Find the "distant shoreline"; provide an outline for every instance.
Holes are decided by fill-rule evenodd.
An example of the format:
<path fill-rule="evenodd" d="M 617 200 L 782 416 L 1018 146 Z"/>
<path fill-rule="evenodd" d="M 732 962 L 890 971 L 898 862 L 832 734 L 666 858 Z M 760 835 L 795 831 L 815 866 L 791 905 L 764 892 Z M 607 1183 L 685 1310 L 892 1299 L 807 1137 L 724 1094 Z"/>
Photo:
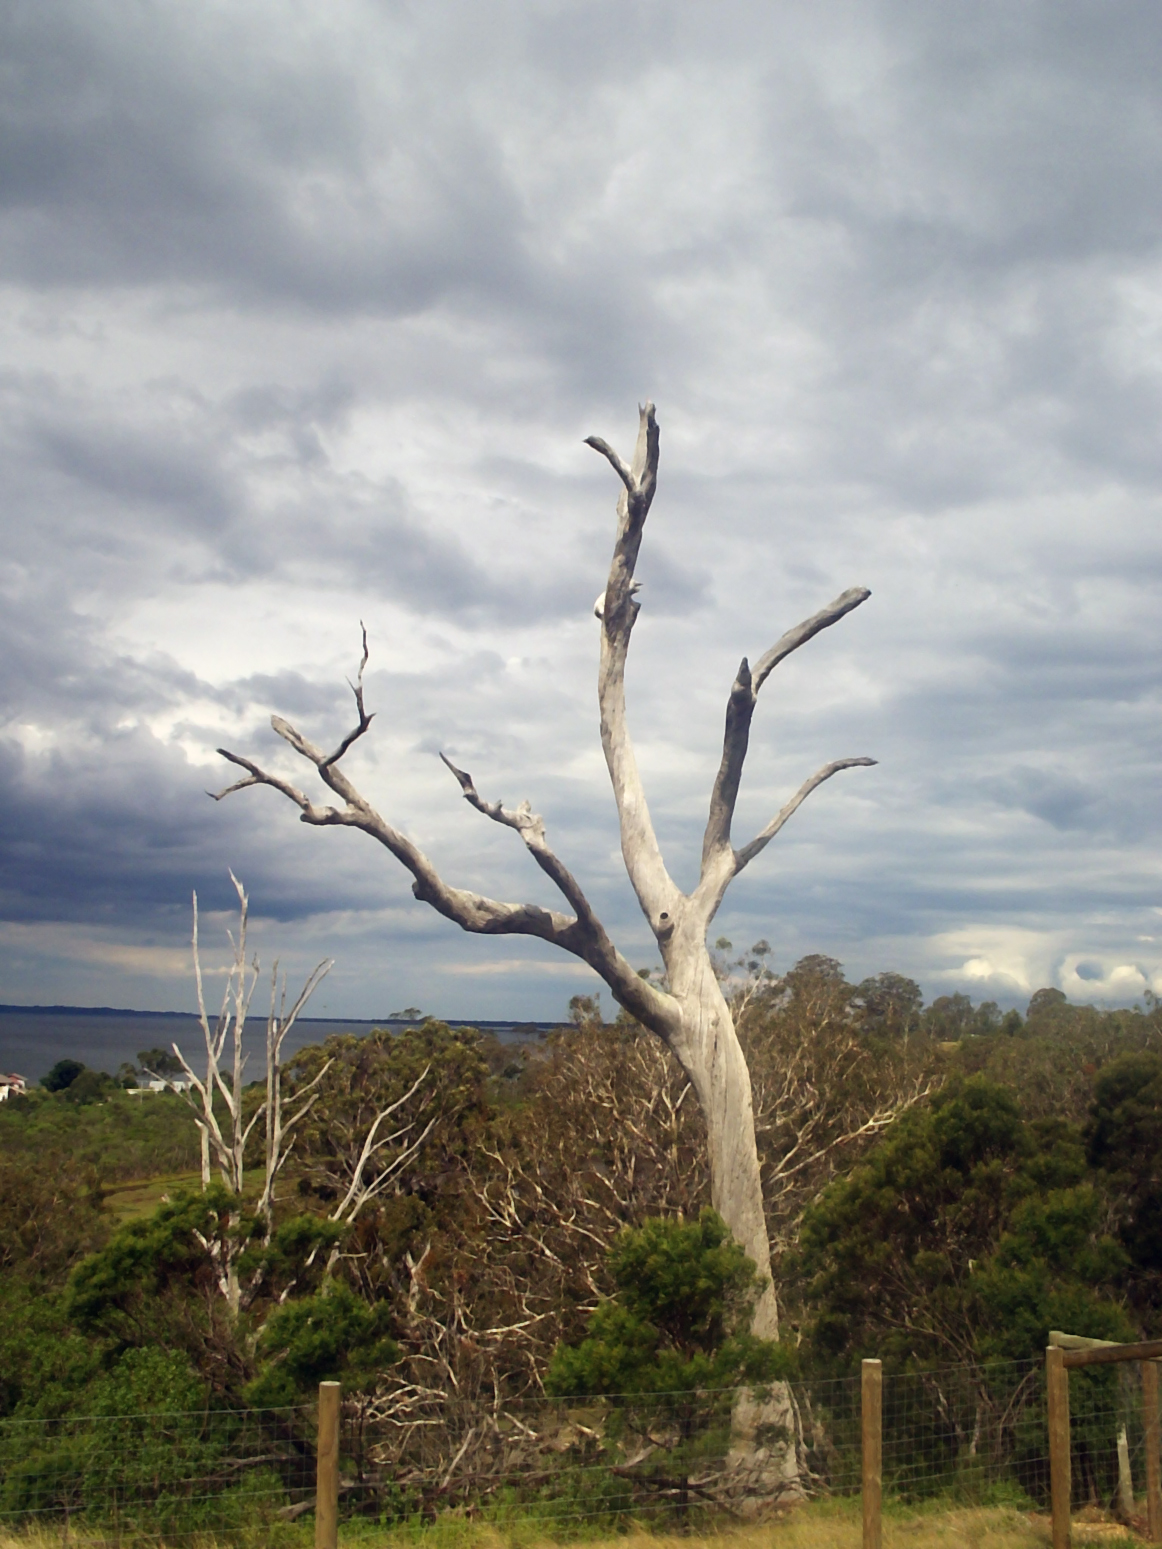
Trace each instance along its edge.
<path fill-rule="evenodd" d="M 202 1046 L 202 1035 L 198 1015 L 191 1012 L 157 1012 L 123 1008 L 100 1007 L 0 1005 L 0 1069 L 18 1073 L 35 1083 L 61 1058 L 77 1059 L 92 1068 L 114 1072 L 123 1064 L 134 1064 L 141 1049 L 178 1043 L 188 1050 Z M 283 1051 L 288 1058 L 306 1046 L 319 1044 L 333 1036 L 366 1036 L 379 1029 L 397 1036 L 424 1019 L 401 1018 L 346 1018 L 320 1016 L 298 1019 Z M 565 1027 L 561 1021 L 546 1022 L 458 1018 L 450 1025 L 471 1027 L 504 1043 L 532 1043 Z M 249 1016 L 244 1035 L 245 1054 L 261 1063 L 265 1044 L 266 1010 Z"/>
<path fill-rule="evenodd" d="M 298 1023 L 339 1024 L 361 1026 L 412 1026 L 429 1019 L 481 1028 L 503 1028 L 526 1027 L 550 1030 L 571 1025 L 560 1021 L 543 1021 L 535 1019 L 487 1019 L 456 1017 L 445 1018 L 425 1013 L 422 1018 L 380 1017 L 298 1016 Z M 133 1018 L 196 1018 L 199 1013 L 191 1011 L 163 1011 L 68 1005 L 28 1005 L 0 1004 L 0 1014 L 40 1015 Z M 253 1019 L 261 1020 L 261 1014 Z"/>

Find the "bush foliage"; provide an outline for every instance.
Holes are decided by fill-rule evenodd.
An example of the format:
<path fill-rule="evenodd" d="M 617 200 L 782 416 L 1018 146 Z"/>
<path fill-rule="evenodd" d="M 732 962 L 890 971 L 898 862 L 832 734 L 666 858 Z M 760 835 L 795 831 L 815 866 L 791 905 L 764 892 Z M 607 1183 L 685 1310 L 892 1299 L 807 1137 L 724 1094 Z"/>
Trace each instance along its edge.
<path fill-rule="evenodd" d="M 198 1139 L 187 1109 L 172 1093 L 137 1099 L 97 1073 L 57 1071 L 49 1085 L 0 1107 L 0 1417 L 58 1420 L 167 1401 L 221 1413 L 246 1404 L 297 1404 L 325 1377 L 389 1409 L 416 1459 L 450 1403 L 513 1403 L 549 1391 L 643 1401 L 787 1375 L 786 1348 L 763 1346 L 747 1332 L 756 1274 L 710 1209 L 700 1112 L 681 1070 L 661 1045 L 624 1016 L 606 1024 L 596 999 L 577 999 L 570 1030 L 515 1046 L 429 1019 L 398 1034 L 334 1038 L 295 1057 L 285 1079 L 304 1085 L 332 1061 L 279 1184 L 273 1235 L 253 1234 L 253 1199 L 197 1187 Z M 778 976 L 763 942 L 737 959 L 722 941 L 719 962 L 752 1071 L 764 1185 L 785 1336 L 806 1374 L 847 1373 L 873 1353 L 897 1368 L 966 1364 L 986 1375 L 998 1362 L 1038 1353 L 1051 1326 L 1113 1339 L 1159 1334 L 1162 1308 L 1162 1012 L 1099 1012 L 1038 991 L 1025 1017 L 948 995 L 925 1008 L 916 985 L 890 972 L 851 985 L 834 959 L 811 957 Z M 400 1158 L 389 1187 L 344 1225 L 335 1220 L 374 1114 L 394 1105 L 383 1154 Z M 110 1210 L 109 1189 L 181 1172 L 191 1175 L 149 1211 L 126 1222 Z M 220 1273 L 225 1233 L 240 1234 L 248 1294 L 231 1305 Z M 259 1125 L 248 1165 L 262 1156 Z"/>

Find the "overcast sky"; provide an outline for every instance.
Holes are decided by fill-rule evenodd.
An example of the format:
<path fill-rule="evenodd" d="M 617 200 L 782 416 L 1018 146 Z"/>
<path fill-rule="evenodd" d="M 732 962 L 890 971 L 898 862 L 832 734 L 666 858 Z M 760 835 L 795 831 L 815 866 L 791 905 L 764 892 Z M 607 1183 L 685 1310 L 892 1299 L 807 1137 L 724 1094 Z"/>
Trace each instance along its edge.
<path fill-rule="evenodd" d="M 701 4 L 304 0 L 8 0 L 0 6 L 0 303 L 4 541 L 0 559 L 0 1001 L 188 1008 L 190 892 L 199 890 L 210 945 L 223 941 L 231 865 L 251 890 L 259 949 L 300 971 L 325 954 L 338 959 L 316 1011 L 370 1017 L 411 1003 L 448 1017 L 553 1017 L 597 980 L 539 942 L 471 939 L 412 899 L 407 875 L 364 835 L 307 829 L 273 790 L 207 800 L 230 776 L 213 750 L 222 743 L 291 769 L 268 723 L 273 710 L 324 742 L 348 726 L 361 619 L 370 631 L 372 731 L 349 761 L 363 790 L 459 884 L 511 899 L 555 900 L 517 838 L 470 811 L 436 755 L 444 748 L 491 798 L 530 799 L 631 961 L 657 961 L 624 874 L 597 730 L 593 601 L 605 582 L 618 486 L 586 434 L 631 451 L 640 399 L 657 401 L 663 463 L 638 573 L 645 584 L 628 676 L 631 719 L 658 829 L 675 878 L 691 883 L 735 668 L 848 585 L 870 586 L 872 600 L 776 671 L 761 698 L 735 833 L 745 841 L 815 766 L 841 755 L 880 759 L 823 787 L 730 892 L 716 927 L 741 946 L 766 936 L 780 969 L 814 950 L 839 957 L 853 978 L 895 968 L 925 988 L 1022 1005 L 1041 984 L 1112 1005 L 1162 987 L 1162 656 L 1162 11 L 1153 0 L 824 0 Z"/>

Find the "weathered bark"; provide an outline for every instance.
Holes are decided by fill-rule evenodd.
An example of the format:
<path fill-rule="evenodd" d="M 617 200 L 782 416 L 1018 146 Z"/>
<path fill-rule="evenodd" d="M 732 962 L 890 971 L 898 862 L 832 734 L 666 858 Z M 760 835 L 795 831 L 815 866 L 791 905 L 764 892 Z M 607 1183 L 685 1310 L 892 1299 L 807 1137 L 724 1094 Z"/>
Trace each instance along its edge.
<path fill-rule="evenodd" d="M 760 1338 L 778 1337 L 777 1301 L 770 1271 L 770 1256 L 756 1143 L 750 1075 L 729 1009 L 717 981 L 707 952 L 691 977 L 697 981 L 686 993 L 681 1035 L 669 1043 L 691 1081 L 705 1119 L 713 1205 L 768 1282 L 755 1310 L 752 1331 Z"/>
<path fill-rule="evenodd" d="M 624 675 L 631 634 L 640 609 L 634 572 L 644 525 L 656 489 L 659 439 L 652 403 L 642 407 L 634 463 L 629 469 L 604 441 L 592 437 L 588 443 L 608 459 L 624 484 L 618 503 L 618 529 L 608 583 L 594 610 L 602 622 L 599 692 L 602 742 L 619 812 L 623 859 L 644 913 L 653 930 L 667 970 L 670 998 L 679 1010 L 678 1024 L 635 1011 L 641 1021 L 669 1044 L 693 1083 L 706 1119 L 714 1205 L 769 1283 L 755 1312 L 754 1331 L 764 1337 L 777 1337 L 778 1317 L 763 1204 L 749 1073 L 707 946 L 707 931 L 733 877 L 764 848 L 811 791 L 841 769 L 875 762 L 865 758 L 841 760 L 824 767 L 808 780 L 762 832 L 740 851 L 732 847 L 731 826 L 758 692 L 774 667 L 789 654 L 865 600 L 869 592 L 855 587 L 787 634 L 761 658 L 753 673 L 744 657 L 728 698 L 722 759 L 711 796 L 699 882 L 691 894 L 682 894 L 668 875 L 655 836 L 626 721 Z"/>
<path fill-rule="evenodd" d="M 639 434 L 631 466 L 598 436 L 587 442 L 611 464 L 623 485 L 617 508 L 617 529 L 609 577 L 594 610 L 602 625 L 598 685 L 602 744 L 618 810 L 623 860 L 642 909 L 656 939 L 668 974 L 665 990 L 640 978 L 616 949 L 576 880 L 547 844 L 544 824 L 526 802 L 513 811 L 481 798 L 470 775 L 447 762 L 469 803 L 486 817 L 515 830 L 570 907 L 569 915 L 534 905 L 505 903 L 448 886 L 419 849 L 377 813 L 338 767 L 343 756 L 371 724 L 362 696 L 367 640 L 354 691 L 359 722 L 331 754 L 323 752 L 277 715 L 271 727 L 314 768 L 343 806 L 320 806 L 288 781 L 223 748 L 222 755 L 247 773 L 214 799 L 253 785 L 271 785 L 298 806 L 303 823 L 360 827 L 388 849 L 414 875 L 413 894 L 471 933 L 536 935 L 583 959 L 602 977 L 620 1004 L 669 1046 L 688 1075 L 706 1118 L 713 1203 L 769 1284 L 755 1312 L 754 1331 L 768 1338 L 778 1334 L 778 1313 L 765 1220 L 748 1068 L 707 947 L 707 931 L 731 881 L 765 847 L 811 792 L 840 770 L 876 762 L 862 756 L 829 763 L 809 778 L 757 836 L 737 850 L 730 829 L 759 690 L 777 663 L 866 600 L 870 592 L 855 587 L 787 633 L 751 668 L 744 658 L 729 694 L 722 759 L 710 800 L 699 881 L 691 893 L 682 894 L 667 872 L 655 834 L 628 729 L 624 677 L 632 631 L 640 610 L 634 573 L 645 523 L 657 486 L 659 435 L 652 403 L 640 409 Z"/>

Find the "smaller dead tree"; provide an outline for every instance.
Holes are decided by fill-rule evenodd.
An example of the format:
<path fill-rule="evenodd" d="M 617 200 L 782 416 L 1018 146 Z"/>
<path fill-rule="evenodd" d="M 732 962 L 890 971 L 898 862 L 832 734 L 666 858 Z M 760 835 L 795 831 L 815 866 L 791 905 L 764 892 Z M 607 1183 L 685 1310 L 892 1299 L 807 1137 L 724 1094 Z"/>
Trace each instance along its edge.
<path fill-rule="evenodd" d="M 257 1246 L 269 1247 L 275 1228 L 276 1183 L 293 1152 L 303 1126 L 322 1095 L 335 1060 L 325 1057 L 306 1079 L 296 1065 L 289 1088 L 283 1057 L 284 1042 L 334 961 L 326 958 L 314 967 L 293 1002 L 288 1002 L 287 982 L 276 960 L 270 975 L 270 1001 L 265 1030 L 265 1089 L 261 1103 L 247 1104 L 244 1077 L 249 1057 L 243 1051 L 245 1028 L 260 971 L 258 957 L 248 955 L 249 900 L 243 885 L 230 873 L 239 901 L 238 926 L 229 936 L 233 950 L 218 1015 L 212 1023 L 207 1011 L 200 947 L 197 895 L 193 899 L 193 960 L 206 1062 L 204 1077 L 197 1073 L 176 1042 L 172 1045 L 189 1085 L 182 1095 L 192 1111 L 201 1139 L 203 1192 L 209 1187 L 214 1166 L 229 1194 L 240 1200 L 245 1187 L 247 1148 L 260 1123 L 264 1137 L 261 1182 L 253 1209 L 231 1211 L 221 1235 L 204 1243 L 214 1262 L 220 1290 L 234 1313 L 252 1304 L 265 1278 L 261 1264 L 243 1286 L 237 1264 L 244 1250 L 257 1242 L 243 1222 L 251 1214 L 258 1219 Z M 393 1128 L 388 1123 L 426 1083 L 426 1068 L 403 1097 L 372 1113 L 351 1140 L 353 1153 L 343 1173 L 340 1197 L 325 1219 L 336 1227 L 349 1227 L 367 1204 L 386 1192 L 431 1131 L 431 1123 L 417 1136 L 412 1121 Z M 312 1246 L 303 1268 L 310 1268 L 326 1246 L 326 1274 L 333 1269 L 340 1252 L 332 1236 Z M 296 1283 L 293 1279 L 281 1294 L 284 1301 Z"/>
<path fill-rule="evenodd" d="M 261 969 L 257 957 L 248 958 L 247 940 L 249 899 L 241 882 L 230 873 L 239 901 L 238 931 L 229 933 L 234 955 L 226 976 L 220 1011 L 212 1026 L 207 1012 L 200 950 L 197 894 L 193 895 L 192 947 L 199 1013 L 206 1054 L 205 1077 L 197 1074 L 176 1042 L 172 1046 L 190 1085 L 182 1094 L 193 1113 L 201 1141 L 203 1192 L 209 1187 L 213 1165 L 217 1166 L 223 1185 L 232 1196 L 243 1195 L 247 1143 L 260 1120 L 264 1122 L 265 1138 L 263 1179 L 257 1204 L 264 1242 L 268 1243 L 272 1232 L 275 1182 L 293 1149 L 294 1131 L 316 1103 L 326 1066 L 306 1085 L 296 1090 L 288 1104 L 282 1081 L 282 1050 L 285 1039 L 334 961 L 324 959 L 313 970 L 288 1010 L 286 976 L 280 981 L 277 960 L 273 966 L 265 1042 L 266 1082 L 264 1100 L 247 1119 L 243 1079 L 248 1060 L 243 1051 L 244 1030 Z M 235 1313 L 256 1293 L 258 1280 L 244 1291 L 238 1276 L 238 1259 L 249 1241 L 238 1212 L 221 1239 L 205 1245 L 214 1258 L 222 1293 Z"/>
<path fill-rule="evenodd" d="M 243 1053 L 244 1029 L 260 971 L 259 958 L 247 959 L 248 897 L 238 878 L 230 874 L 239 899 L 238 933 L 228 932 L 235 953 L 227 974 L 220 1011 L 212 1029 L 207 1013 L 199 941 L 198 901 L 194 892 L 192 948 L 200 1022 L 206 1050 L 206 1077 L 199 1078 L 175 1042 L 172 1046 L 190 1084 L 186 1099 L 193 1110 L 202 1140 L 202 1188 L 209 1184 L 211 1154 L 226 1187 L 233 1193 L 243 1192 L 245 1147 L 260 1117 L 266 1120 L 265 1174 L 260 1209 L 268 1218 L 274 1180 L 292 1149 L 291 1132 L 311 1109 L 326 1068 L 294 1096 L 298 1105 L 292 1113 L 284 1112 L 281 1072 L 281 1052 L 285 1039 L 317 987 L 332 967 L 333 960 L 323 960 L 314 969 L 288 1012 L 286 1004 L 286 980 L 279 981 L 277 960 L 272 968 L 270 1008 L 266 1028 L 266 1102 L 245 1122 L 243 1106 L 243 1075 L 249 1058 Z M 228 1121 L 225 1133 L 214 1110 L 215 1093 L 225 1105 Z M 229 1082 L 223 1074 L 223 1058 L 229 1042 Z"/>

